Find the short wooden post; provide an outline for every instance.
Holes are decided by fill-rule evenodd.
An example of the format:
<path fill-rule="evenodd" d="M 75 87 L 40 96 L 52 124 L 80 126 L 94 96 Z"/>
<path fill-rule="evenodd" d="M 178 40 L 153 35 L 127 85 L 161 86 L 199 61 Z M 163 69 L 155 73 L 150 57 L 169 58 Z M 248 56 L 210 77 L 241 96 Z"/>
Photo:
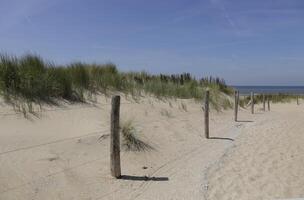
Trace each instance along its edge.
<path fill-rule="evenodd" d="M 269 112 L 270 110 L 270 102 L 269 95 L 267 98 L 268 110 Z"/>
<path fill-rule="evenodd" d="M 263 94 L 263 111 L 266 111 L 266 106 L 265 103 L 266 105 L 265 98 L 265 94 Z"/>
<path fill-rule="evenodd" d="M 120 136 L 119 132 L 120 114 L 120 96 L 117 95 L 112 97 L 112 102 L 111 121 L 111 126 L 110 145 L 110 152 L 111 162 L 110 166 L 111 170 L 111 174 L 113 177 L 120 178 L 121 176 L 120 156 Z"/>
<path fill-rule="evenodd" d="M 251 92 L 251 113 L 254 114 L 254 94 L 255 93 Z"/>
<path fill-rule="evenodd" d="M 209 138 L 209 98 L 210 94 L 209 90 L 206 90 L 205 99 L 204 112 L 205 110 L 205 136 L 208 140 Z"/>
<path fill-rule="evenodd" d="M 297 96 L 297 105 L 299 105 L 299 96 Z"/>
<path fill-rule="evenodd" d="M 239 91 L 235 91 L 235 103 L 234 118 L 235 122 L 237 122 L 238 118 L 238 111 L 239 97 Z"/>

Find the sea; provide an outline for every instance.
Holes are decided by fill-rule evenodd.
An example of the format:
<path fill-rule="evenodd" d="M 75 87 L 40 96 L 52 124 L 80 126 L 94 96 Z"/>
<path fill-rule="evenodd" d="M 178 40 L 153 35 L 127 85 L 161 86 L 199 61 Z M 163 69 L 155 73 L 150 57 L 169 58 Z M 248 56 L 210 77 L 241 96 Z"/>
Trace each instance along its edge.
<path fill-rule="evenodd" d="M 241 95 L 246 95 L 251 93 L 252 92 L 259 94 L 265 93 L 266 94 L 291 94 L 304 95 L 304 86 L 231 86 L 234 88 L 239 91 Z"/>

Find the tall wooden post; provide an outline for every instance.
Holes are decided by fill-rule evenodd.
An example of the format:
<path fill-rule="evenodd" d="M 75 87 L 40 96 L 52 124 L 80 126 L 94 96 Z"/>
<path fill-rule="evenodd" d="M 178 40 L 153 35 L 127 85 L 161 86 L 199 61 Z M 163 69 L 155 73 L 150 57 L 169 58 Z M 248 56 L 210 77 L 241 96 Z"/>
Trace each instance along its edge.
<path fill-rule="evenodd" d="M 251 92 L 251 113 L 254 114 L 254 94 L 255 93 Z"/>
<path fill-rule="evenodd" d="M 235 103 L 234 118 L 235 122 L 237 122 L 238 118 L 238 111 L 239 97 L 239 91 L 235 91 Z"/>
<path fill-rule="evenodd" d="M 270 110 L 270 100 L 268 96 L 267 98 L 268 110 L 269 112 Z"/>
<path fill-rule="evenodd" d="M 120 178 L 121 176 L 120 156 L 120 137 L 119 133 L 120 113 L 120 96 L 117 95 L 112 97 L 112 102 L 111 121 L 111 126 L 110 145 L 110 162 L 111 174 L 113 177 Z"/>
<path fill-rule="evenodd" d="M 263 111 L 266 111 L 266 106 L 265 103 L 266 105 L 265 98 L 265 94 L 263 92 Z"/>
<path fill-rule="evenodd" d="M 209 98 L 210 94 L 209 90 L 207 90 L 205 96 L 205 103 L 204 107 L 205 115 L 205 136 L 208 140 L 209 138 Z"/>

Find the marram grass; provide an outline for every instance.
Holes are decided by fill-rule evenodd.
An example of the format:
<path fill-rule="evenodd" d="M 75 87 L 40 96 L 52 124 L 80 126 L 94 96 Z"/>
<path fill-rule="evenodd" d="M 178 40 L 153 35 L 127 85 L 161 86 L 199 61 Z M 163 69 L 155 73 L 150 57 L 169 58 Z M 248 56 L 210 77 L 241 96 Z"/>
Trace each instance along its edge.
<path fill-rule="evenodd" d="M 120 128 L 123 141 L 123 147 L 124 147 L 126 151 L 147 151 L 155 149 L 152 146 L 138 138 L 138 132 L 134 125 L 132 121 L 129 120 L 123 123 L 122 124 Z"/>
<path fill-rule="evenodd" d="M 303 99 L 303 96 L 301 95 L 287 94 L 280 93 L 276 94 L 265 94 L 265 100 L 267 104 L 267 99 L 268 99 L 273 103 L 288 103 L 292 101 L 296 101 L 297 97 L 300 99 Z M 240 99 L 240 106 L 242 107 L 246 107 L 244 106 L 248 105 L 251 100 L 250 94 Z M 254 96 L 254 103 L 256 104 L 263 103 L 263 94 L 258 94 Z"/>
<path fill-rule="evenodd" d="M 193 98 L 201 102 L 203 98 L 207 87 L 211 90 L 211 105 L 218 110 L 222 108 L 232 107 L 229 98 L 233 92 L 232 88 L 228 87 L 223 79 L 209 77 L 198 80 L 194 78 L 188 73 L 173 75 L 152 75 L 145 72 L 119 72 L 113 63 L 101 64 L 73 63 L 66 65 L 56 65 L 50 62 L 47 62 L 37 55 L 26 55 L 19 57 L 2 54 L 0 56 L 0 93 L 8 100 L 14 100 L 37 103 L 44 102 L 52 102 L 58 99 L 62 99 L 81 102 L 86 100 L 86 94 L 101 93 L 106 95 L 111 93 L 111 91 L 118 91 L 132 96 L 136 99 L 140 97 L 144 94 L 152 95 L 158 98 L 179 98 L 188 99 Z"/>

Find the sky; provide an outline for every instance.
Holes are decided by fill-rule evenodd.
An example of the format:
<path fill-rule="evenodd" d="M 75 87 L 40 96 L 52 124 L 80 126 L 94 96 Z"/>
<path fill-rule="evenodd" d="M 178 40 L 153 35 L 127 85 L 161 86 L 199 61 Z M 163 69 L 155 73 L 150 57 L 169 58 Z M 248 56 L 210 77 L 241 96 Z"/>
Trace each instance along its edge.
<path fill-rule="evenodd" d="M 0 52 L 18 56 L 28 53 L 35 53 L 50 61 L 60 64 L 64 64 L 77 61 L 100 63 L 113 62 L 123 71 L 145 71 L 153 73 L 174 73 L 191 72 L 195 77 L 216 76 L 224 78 L 230 85 L 304 85 L 304 0 L 298 0 L 132 0 L 0 0 Z"/>

